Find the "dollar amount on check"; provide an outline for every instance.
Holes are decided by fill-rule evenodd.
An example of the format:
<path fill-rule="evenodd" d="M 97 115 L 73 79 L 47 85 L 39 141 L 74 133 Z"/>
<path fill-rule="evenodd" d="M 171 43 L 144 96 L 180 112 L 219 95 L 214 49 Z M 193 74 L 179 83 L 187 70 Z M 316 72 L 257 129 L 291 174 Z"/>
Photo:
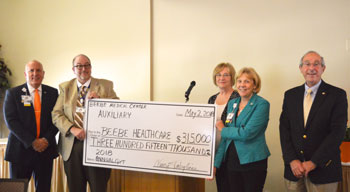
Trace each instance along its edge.
<path fill-rule="evenodd" d="M 87 136 L 84 145 L 84 156 L 83 161 L 84 165 L 91 166 L 147 172 L 203 178 L 208 178 L 213 176 L 213 165 L 215 146 L 215 140 L 216 106 L 212 105 L 148 102 L 133 102 L 105 99 L 94 99 L 88 101 L 86 106 L 85 123 L 85 127 Z"/>

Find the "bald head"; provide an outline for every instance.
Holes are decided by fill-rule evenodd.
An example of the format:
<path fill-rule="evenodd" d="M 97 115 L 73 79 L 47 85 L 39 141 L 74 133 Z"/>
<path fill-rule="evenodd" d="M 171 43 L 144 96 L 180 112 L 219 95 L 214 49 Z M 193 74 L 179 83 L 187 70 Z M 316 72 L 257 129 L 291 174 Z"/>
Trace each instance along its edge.
<path fill-rule="evenodd" d="M 27 83 L 33 87 L 34 88 L 38 88 L 41 84 L 44 77 L 45 72 L 44 72 L 42 64 L 38 61 L 37 60 L 33 60 L 29 62 L 28 62 L 25 67 L 25 72 L 24 72 L 26 79 Z"/>

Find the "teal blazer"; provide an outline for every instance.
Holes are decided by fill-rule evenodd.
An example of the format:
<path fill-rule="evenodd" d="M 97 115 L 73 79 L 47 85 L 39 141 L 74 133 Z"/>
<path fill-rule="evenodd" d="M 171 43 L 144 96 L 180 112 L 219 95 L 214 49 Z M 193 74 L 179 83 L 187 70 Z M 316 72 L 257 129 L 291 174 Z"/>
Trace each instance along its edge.
<path fill-rule="evenodd" d="M 222 130 L 221 135 L 222 139 L 220 143 L 219 147 L 215 156 L 214 166 L 219 168 L 225 156 L 227 149 L 232 141 L 234 142 L 238 155 L 241 164 L 245 164 L 254 162 L 265 159 L 270 155 L 270 153 L 266 143 L 265 135 L 265 131 L 267 127 L 269 119 L 269 111 L 270 105 L 268 101 L 257 95 L 253 93 L 253 95 L 243 110 L 237 118 L 236 117 L 241 99 L 241 97 L 236 98 L 229 101 L 228 106 L 227 114 L 234 112 L 234 117 L 231 123 L 227 123 Z"/>

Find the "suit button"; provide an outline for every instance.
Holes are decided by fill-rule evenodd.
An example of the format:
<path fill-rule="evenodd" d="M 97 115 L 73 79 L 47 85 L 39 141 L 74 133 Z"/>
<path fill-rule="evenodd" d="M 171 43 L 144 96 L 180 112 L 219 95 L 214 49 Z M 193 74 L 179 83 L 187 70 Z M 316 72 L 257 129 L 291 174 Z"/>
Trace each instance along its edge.
<path fill-rule="evenodd" d="M 306 139 L 307 137 L 307 135 L 303 135 L 303 138 Z"/>
<path fill-rule="evenodd" d="M 305 152 L 301 151 L 299 152 L 302 154 Z"/>

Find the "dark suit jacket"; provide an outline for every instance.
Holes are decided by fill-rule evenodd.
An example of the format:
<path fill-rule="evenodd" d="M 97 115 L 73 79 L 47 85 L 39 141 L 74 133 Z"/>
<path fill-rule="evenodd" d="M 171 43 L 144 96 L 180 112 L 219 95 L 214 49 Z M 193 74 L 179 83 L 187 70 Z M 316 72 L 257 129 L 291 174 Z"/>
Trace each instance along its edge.
<path fill-rule="evenodd" d="M 45 137 L 49 143 L 48 147 L 43 153 L 36 152 L 32 147 L 32 143 L 36 137 L 36 123 L 33 103 L 29 106 L 24 106 L 22 99 L 22 95 L 30 95 L 26 82 L 25 84 L 7 90 L 4 102 L 4 115 L 6 124 L 10 131 L 8 138 L 8 142 L 5 156 L 5 160 L 15 163 L 20 163 L 24 164 L 28 162 L 32 159 L 40 156 L 49 159 L 53 159 L 58 156 L 57 147 L 55 136 L 59 130 L 52 124 L 51 112 L 56 102 L 58 95 L 57 89 L 42 84 L 41 112 L 40 129 L 40 138 Z"/>
<path fill-rule="evenodd" d="M 289 90 L 285 92 L 282 113 L 280 117 L 280 137 L 285 167 L 284 177 L 289 180 L 294 181 L 298 180 L 293 174 L 289 165 L 291 161 L 297 159 L 301 161 L 306 161 L 311 160 L 318 167 L 309 173 L 309 177 L 312 183 L 318 184 L 322 184 L 340 181 L 342 180 L 342 174 L 339 147 L 344 137 L 347 120 L 347 102 L 346 91 L 328 84 L 322 81 L 314 99 L 313 103 L 311 107 L 306 126 L 304 128 L 303 101 L 305 89 L 304 84 Z"/>

